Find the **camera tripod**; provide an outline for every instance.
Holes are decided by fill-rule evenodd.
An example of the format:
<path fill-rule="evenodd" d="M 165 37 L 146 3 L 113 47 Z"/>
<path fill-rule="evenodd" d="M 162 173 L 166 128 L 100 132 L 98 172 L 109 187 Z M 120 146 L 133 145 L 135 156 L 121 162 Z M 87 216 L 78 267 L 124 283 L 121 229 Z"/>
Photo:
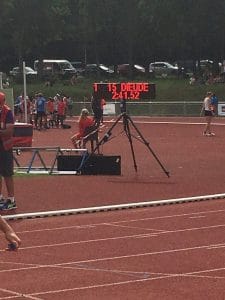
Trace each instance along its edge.
<path fill-rule="evenodd" d="M 150 146 L 148 141 L 144 138 L 140 131 L 134 123 L 130 116 L 125 112 L 122 112 L 117 119 L 111 127 L 105 134 L 102 139 L 98 142 L 96 146 L 90 154 L 90 156 L 96 152 L 102 144 L 106 143 L 110 138 L 111 134 L 112 136 L 112 131 L 121 119 L 123 122 L 123 131 L 125 132 L 129 142 L 132 154 L 133 162 L 135 171 L 137 172 L 137 166 L 134 149 L 133 145 L 132 136 L 130 129 L 130 124 L 131 124 L 138 134 L 140 138 L 135 137 L 136 139 L 145 144 L 146 148 L 147 147 L 162 169 L 167 176 L 168 177 L 170 177 L 169 173 L 162 164 L 157 156 Z"/>

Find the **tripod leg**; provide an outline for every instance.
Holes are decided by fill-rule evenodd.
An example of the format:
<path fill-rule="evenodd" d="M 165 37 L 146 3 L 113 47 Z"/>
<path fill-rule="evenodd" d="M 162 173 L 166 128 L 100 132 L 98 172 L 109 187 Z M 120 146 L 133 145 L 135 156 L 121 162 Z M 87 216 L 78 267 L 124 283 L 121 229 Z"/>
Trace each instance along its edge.
<path fill-rule="evenodd" d="M 131 123 L 132 125 L 139 135 L 144 143 L 152 154 L 164 172 L 167 176 L 168 177 L 170 177 L 169 173 L 162 164 L 159 159 L 156 155 L 152 149 L 149 144 L 143 136 L 140 131 L 136 126 L 130 117 L 127 114 L 127 118 Z"/>
<path fill-rule="evenodd" d="M 133 145 L 132 138 L 130 131 L 129 123 L 128 120 L 127 115 L 124 115 L 123 126 L 124 124 L 124 130 L 127 136 L 129 141 L 132 154 L 133 161 L 135 170 L 137 173 L 137 166 L 135 156 Z"/>
<path fill-rule="evenodd" d="M 107 142 L 109 137 L 111 136 L 113 128 L 116 126 L 119 121 L 123 118 L 123 114 L 121 114 L 117 119 L 113 125 L 111 127 L 105 134 L 101 140 L 99 141 L 98 142 L 90 155 L 94 154 L 97 151 L 95 150 L 99 150 L 99 148 L 103 143 Z"/>

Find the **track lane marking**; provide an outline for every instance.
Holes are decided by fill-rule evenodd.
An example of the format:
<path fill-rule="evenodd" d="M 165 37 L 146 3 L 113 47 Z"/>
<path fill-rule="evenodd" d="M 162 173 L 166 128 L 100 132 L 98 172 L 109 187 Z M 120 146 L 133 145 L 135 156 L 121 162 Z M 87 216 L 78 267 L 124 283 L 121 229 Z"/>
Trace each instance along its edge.
<path fill-rule="evenodd" d="M 16 232 L 20 234 L 27 233 L 40 232 L 47 231 L 62 230 L 75 228 L 79 229 L 94 228 L 95 226 L 99 226 L 107 224 L 119 224 L 124 223 L 135 222 L 151 220 L 163 219 L 179 217 L 189 216 L 201 214 L 209 214 L 214 213 L 225 212 L 225 210 L 214 210 L 210 211 L 203 211 L 191 213 L 181 214 L 170 215 L 154 217 L 143 218 L 127 220 L 115 221 L 111 222 L 93 223 L 85 225 L 74 225 L 70 226 L 58 227 L 42 229 L 28 230 L 18 231 Z M 30 219 L 29 222 L 32 221 L 37 221 L 37 219 Z M 142 211 L 145 210 L 149 210 L 149 208 L 147 209 L 142 209 Z M 138 213 L 136 212 L 131 212 L 134 213 Z"/>
<path fill-rule="evenodd" d="M 128 235 L 113 237 L 106 238 L 94 239 L 87 240 L 73 241 L 61 243 L 49 244 L 38 245 L 34 246 L 20 247 L 19 251 L 30 249 L 35 249 L 48 247 L 52 247 L 70 245 L 80 244 L 89 243 L 103 242 L 108 241 L 126 239 L 132 239 L 150 236 L 153 237 L 158 236 L 162 234 L 178 233 L 183 232 L 187 232 L 201 230 L 206 230 L 214 228 L 220 228 L 225 227 L 225 224 L 217 224 L 219 225 L 206 226 L 193 228 L 189 228 L 174 230 L 161 231 L 159 232 L 146 234 L 146 233 L 130 235 Z M 1 248 L 0 252 L 5 252 L 5 250 Z"/>
<path fill-rule="evenodd" d="M 152 234 L 158 234 L 156 233 L 161 232 L 164 230 L 158 229 L 146 228 L 142 227 L 144 228 L 136 226 L 123 225 L 110 223 L 109 223 L 105 223 L 105 225 L 116 227 L 124 228 L 133 229 L 145 230 L 150 231 L 155 231 L 157 232 Z"/>
<path fill-rule="evenodd" d="M 43 295 L 50 294 L 67 292 L 72 291 L 80 290 L 84 290 L 96 288 L 101 288 L 113 286 L 117 286 L 131 284 L 149 281 L 152 281 L 164 279 L 168 279 L 178 277 L 182 278 L 183 277 L 203 278 L 214 279 L 212 280 L 219 279 L 224 279 L 224 277 L 216 277 L 196 275 L 191 273 L 182 273 L 178 274 L 165 274 L 157 277 L 151 278 L 146 278 L 131 280 L 116 282 L 109 283 L 97 285 L 92 285 L 80 287 L 71 288 L 65 289 L 48 291 L 40 293 L 35 293 L 29 294 L 33 296 L 39 295 Z"/>
<path fill-rule="evenodd" d="M 77 264 L 104 261 L 108 261 L 124 259 L 136 257 L 140 257 L 156 255 L 176 253 L 188 251 L 193 251 L 201 249 L 209 250 L 213 247 L 215 246 L 224 245 L 225 244 L 213 244 L 209 245 L 204 245 L 192 247 L 165 250 L 150 252 L 141 253 L 126 255 L 116 256 L 100 258 L 89 259 L 87 260 L 73 261 L 64 263 L 54 264 L 45 264 L 47 265 L 39 264 L 23 264 L 21 265 L 29 265 L 29 267 L 27 268 L 17 268 L 4 270 L 0 270 L 0 273 L 24 270 L 32 268 L 42 268 L 60 266 L 65 266 L 71 264 Z M 1 262 L 0 260 L 0 263 L 17 264 L 21 264 L 16 262 Z M 220 270 L 225 269 L 225 268 L 220 268 L 222 269 Z"/>
<path fill-rule="evenodd" d="M 1 297 L 0 299 L 10 299 L 19 297 L 23 297 L 28 299 L 37 300 L 43 300 L 43 299 L 32 296 L 32 295 L 15 292 L 7 289 L 0 288 L 0 291 L 11 294 L 14 296 L 5 297 Z"/>

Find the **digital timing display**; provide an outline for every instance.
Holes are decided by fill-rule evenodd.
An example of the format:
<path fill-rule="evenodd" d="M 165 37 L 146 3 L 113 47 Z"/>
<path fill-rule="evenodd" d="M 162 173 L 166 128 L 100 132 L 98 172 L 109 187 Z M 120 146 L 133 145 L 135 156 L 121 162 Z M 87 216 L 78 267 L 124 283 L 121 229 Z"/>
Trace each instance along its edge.
<path fill-rule="evenodd" d="M 93 96 L 97 98 L 103 98 L 109 100 L 122 100 L 120 99 L 129 100 L 150 99 L 154 99 L 155 97 L 155 84 L 154 84 L 143 82 L 133 83 L 135 82 L 123 82 L 119 83 L 94 83 L 93 86 Z"/>

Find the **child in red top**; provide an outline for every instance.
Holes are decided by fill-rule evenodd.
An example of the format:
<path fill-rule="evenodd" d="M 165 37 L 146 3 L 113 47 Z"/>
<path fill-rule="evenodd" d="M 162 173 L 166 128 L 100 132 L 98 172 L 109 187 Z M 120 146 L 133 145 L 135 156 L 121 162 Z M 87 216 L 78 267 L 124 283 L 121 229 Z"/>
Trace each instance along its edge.
<path fill-rule="evenodd" d="M 54 99 L 50 97 L 48 100 L 47 105 L 47 110 L 48 114 L 50 114 L 54 112 Z"/>
<path fill-rule="evenodd" d="M 78 121 L 79 131 L 79 132 L 72 136 L 71 139 L 72 142 L 75 148 L 76 148 L 81 145 L 80 144 L 82 139 L 85 136 L 85 132 L 86 128 L 93 126 L 95 122 L 94 122 L 93 118 L 89 116 L 89 113 L 87 109 L 82 109 L 80 117 Z"/>
<path fill-rule="evenodd" d="M 54 123 L 54 99 L 50 97 L 48 100 L 47 105 L 47 113 L 49 116 L 49 127 L 53 127 Z"/>
<path fill-rule="evenodd" d="M 58 104 L 58 114 L 57 118 L 58 116 L 57 120 L 59 124 L 60 122 L 61 127 L 63 127 L 63 122 L 65 117 L 65 113 L 66 105 L 62 98 L 61 98 Z"/>

